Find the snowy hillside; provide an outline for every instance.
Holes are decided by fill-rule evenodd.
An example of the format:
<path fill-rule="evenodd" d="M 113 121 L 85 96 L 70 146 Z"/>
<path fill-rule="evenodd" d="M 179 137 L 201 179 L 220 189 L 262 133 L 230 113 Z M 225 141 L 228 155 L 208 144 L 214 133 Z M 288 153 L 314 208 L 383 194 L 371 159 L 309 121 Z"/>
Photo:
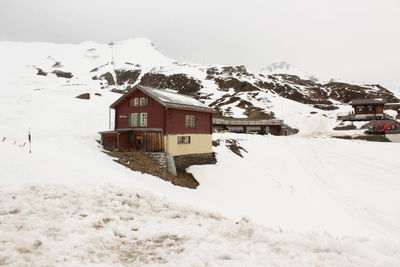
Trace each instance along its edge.
<path fill-rule="evenodd" d="M 345 111 L 350 108 L 346 105 L 353 98 L 386 97 L 391 103 L 399 101 L 391 92 L 378 85 L 357 85 L 340 82 L 333 82 L 322 84 L 308 76 L 276 73 L 277 68 L 285 70 L 285 66 L 291 70 L 295 69 L 286 64 L 273 67 L 272 73 L 251 73 L 243 66 L 202 65 L 175 61 L 162 55 L 149 40 L 141 38 L 107 44 L 99 44 L 92 42 L 87 42 L 76 45 L 60 45 L 45 43 L 28 44 L 5 42 L 0 43 L 0 55 L 4 60 L 0 68 L 4 87 L 8 79 L 15 86 L 28 86 L 38 90 L 49 85 L 66 87 L 84 92 L 94 90 L 108 91 L 124 90 L 137 84 L 161 88 L 173 88 L 184 94 L 191 95 L 218 110 L 223 115 L 227 116 L 257 118 L 281 118 L 292 127 L 300 128 L 300 133 L 307 134 L 311 132 L 331 130 L 338 111 Z M 322 120 L 326 127 L 313 129 L 303 128 L 301 122 L 306 119 L 314 122 L 307 125 L 315 125 Z"/>
<path fill-rule="evenodd" d="M 0 42 L 0 104 L 3 109 L 0 120 L 0 265 L 68 265 L 215 266 L 398 266 L 400 262 L 400 166 L 398 156 L 400 144 L 342 140 L 329 138 L 337 110 L 329 111 L 283 97 L 272 89 L 249 90 L 256 81 L 238 67 L 206 66 L 176 62 L 164 56 L 146 39 L 118 42 L 112 47 L 89 42 L 77 45 L 31 44 Z M 197 190 L 177 187 L 156 177 L 127 169 L 102 152 L 97 132 L 109 128 L 108 106 L 120 96 L 114 89 L 123 89 L 138 82 L 158 82 L 160 87 L 173 84 L 180 88 L 197 88 L 196 78 L 201 81 L 199 90 L 186 92 L 216 106 L 220 104 L 222 112 L 243 115 L 244 109 L 232 104 L 221 104 L 225 99 L 238 98 L 249 102 L 301 129 L 303 135 L 287 137 L 217 134 L 213 138 L 219 145 L 214 148 L 218 161 L 216 165 L 194 166 L 188 168 L 201 183 Z M 281 84 L 291 90 L 301 90 L 293 76 L 273 76 Z M 237 140 L 243 157 L 234 154 L 229 148 L 230 140 Z M 33 138 L 31 155 L 26 142 L 29 127 Z M 357 91 L 359 87 L 331 87 L 338 90 Z M 74 98 L 83 93 L 90 93 L 90 100 Z M 333 105 L 346 110 L 339 100 L 332 101 Z M 371 95 L 383 89 L 369 87 Z M 113 55 L 117 72 L 109 62 Z M 229 82 L 224 88 L 226 80 L 234 78 L 240 82 Z M 304 84 L 304 97 L 308 94 Z M 248 80 L 247 87 L 240 87 Z"/>

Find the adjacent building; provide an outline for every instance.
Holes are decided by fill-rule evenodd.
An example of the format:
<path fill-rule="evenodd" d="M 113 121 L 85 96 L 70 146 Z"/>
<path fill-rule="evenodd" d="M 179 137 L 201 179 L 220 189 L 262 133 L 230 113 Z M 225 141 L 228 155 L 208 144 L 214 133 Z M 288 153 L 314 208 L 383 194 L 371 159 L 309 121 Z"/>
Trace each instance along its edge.
<path fill-rule="evenodd" d="M 352 100 L 349 104 L 353 107 L 353 111 L 349 113 L 344 113 L 338 114 L 338 119 L 345 121 L 359 121 L 380 120 L 385 119 L 384 108 L 387 100 L 380 98 L 378 99 L 360 99 Z"/>
<path fill-rule="evenodd" d="M 256 119 L 258 120 L 251 119 L 229 118 L 213 118 L 213 130 L 216 132 L 220 132 L 224 131 L 238 133 L 249 133 L 254 132 L 267 134 L 278 135 L 286 135 L 286 132 L 283 132 L 283 127 L 284 125 L 283 120 L 273 119 Z"/>

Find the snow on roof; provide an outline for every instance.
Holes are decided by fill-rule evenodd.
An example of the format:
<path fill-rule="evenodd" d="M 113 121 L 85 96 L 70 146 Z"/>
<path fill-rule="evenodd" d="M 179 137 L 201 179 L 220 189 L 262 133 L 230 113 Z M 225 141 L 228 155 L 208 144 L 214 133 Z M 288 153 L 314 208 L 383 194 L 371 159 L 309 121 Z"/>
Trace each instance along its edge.
<path fill-rule="evenodd" d="M 189 96 L 177 93 L 167 89 L 168 90 L 157 89 L 149 87 L 143 86 L 138 86 L 139 90 L 140 89 L 161 102 L 164 106 L 173 107 L 194 108 L 203 110 L 211 112 L 215 112 L 215 110 L 195 99 Z"/>
<path fill-rule="evenodd" d="M 162 90 L 164 89 L 158 89 L 145 86 L 136 86 L 136 87 L 124 95 L 111 105 L 112 108 L 116 107 L 120 103 L 128 96 L 137 89 L 142 91 L 148 95 L 152 97 L 157 101 L 164 106 L 174 108 L 192 109 L 197 110 L 208 112 L 212 112 L 212 113 L 216 112 L 214 109 L 189 96 L 177 93 L 172 91 L 168 89 Z"/>

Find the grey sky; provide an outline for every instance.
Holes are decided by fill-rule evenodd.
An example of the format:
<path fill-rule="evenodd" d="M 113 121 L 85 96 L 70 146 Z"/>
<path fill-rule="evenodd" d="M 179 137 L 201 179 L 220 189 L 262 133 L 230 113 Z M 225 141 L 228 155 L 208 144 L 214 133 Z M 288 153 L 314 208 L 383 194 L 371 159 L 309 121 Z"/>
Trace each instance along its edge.
<path fill-rule="evenodd" d="M 174 59 L 200 63 L 243 64 L 254 70 L 277 61 L 286 61 L 309 73 L 325 78 L 341 78 L 351 81 L 378 82 L 392 89 L 400 87 L 400 0 L 250 0 L 246 1 L 222 0 L 145 0 L 139 1 L 116 0 L 112 1 L 98 0 L 71 0 L 67 1 L 49 0 L 0 0 L 0 40 L 15 41 L 32 41 L 66 43 L 75 43 L 90 40 L 101 42 L 138 37 L 146 37 L 152 40 L 163 54 Z"/>

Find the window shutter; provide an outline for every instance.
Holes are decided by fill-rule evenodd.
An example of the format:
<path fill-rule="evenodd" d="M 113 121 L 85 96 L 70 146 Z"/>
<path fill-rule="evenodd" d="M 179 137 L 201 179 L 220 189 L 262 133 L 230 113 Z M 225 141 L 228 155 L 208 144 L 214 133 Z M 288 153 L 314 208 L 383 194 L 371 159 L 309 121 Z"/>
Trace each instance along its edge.
<path fill-rule="evenodd" d="M 133 113 L 131 119 L 131 124 L 132 126 L 137 127 L 138 125 L 137 121 L 138 113 Z"/>
<path fill-rule="evenodd" d="M 145 105 L 147 106 L 149 103 L 149 99 L 147 98 L 145 98 Z"/>
<path fill-rule="evenodd" d="M 128 114 L 128 126 L 131 127 L 132 126 L 131 119 L 131 118 L 133 114 Z"/>
<path fill-rule="evenodd" d="M 140 121 L 141 113 L 137 113 L 137 117 L 136 120 L 137 126 L 140 126 L 140 123 L 141 119 Z"/>

